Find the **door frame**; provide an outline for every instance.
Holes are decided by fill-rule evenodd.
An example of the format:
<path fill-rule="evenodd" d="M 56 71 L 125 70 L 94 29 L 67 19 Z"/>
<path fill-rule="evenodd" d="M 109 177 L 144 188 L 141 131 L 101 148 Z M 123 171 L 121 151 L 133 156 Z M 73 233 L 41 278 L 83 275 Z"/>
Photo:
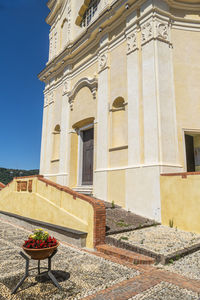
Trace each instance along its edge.
<path fill-rule="evenodd" d="M 82 183 L 82 175 L 83 169 L 82 171 L 83 165 L 83 131 L 93 128 L 94 128 L 94 124 L 92 123 L 89 124 L 84 126 L 78 129 L 78 164 L 77 181 L 77 186 L 83 186 Z M 93 163 L 94 161 L 94 152 L 93 154 Z"/>
<path fill-rule="evenodd" d="M 184 172 L 187 172 L 187 158 L 186 153 L 185 134 L 191 135 L 194 134 L 200 134 L 200 129 L 194 128 L 196 129 L 192 129 L 182 128 L 182 132 L 183 146 L 184 162 Z"/>

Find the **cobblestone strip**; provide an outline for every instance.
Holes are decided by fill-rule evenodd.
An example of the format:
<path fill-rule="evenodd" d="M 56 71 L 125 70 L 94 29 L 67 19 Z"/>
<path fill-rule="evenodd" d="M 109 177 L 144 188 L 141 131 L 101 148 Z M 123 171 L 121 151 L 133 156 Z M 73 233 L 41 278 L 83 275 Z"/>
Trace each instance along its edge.
<path fill-rule="evenodd" d="M 89 296 L 82 299 L 85 300 L 126 300 L 151 288 L 162 282 L 167 282 L 179 287 L 183 289 L 186 289 L 190 291 L 195 292 L 200 294 L 200 280 L 193 280 L 174 273 L 164 271 L 156 270 L 155 268 L 146 266 L 146 268 L 142 267 L 138 267 L 142 274 L 132 279 L 126 280 L 107 289 L 101 291 L 94 295 Z M 120 263 L 120 261 L 117 262 Z"/>
<path fill-rule="evenodd" d="M 190 279 L 186 277 L 182 276 L 178 274 L 166 271 L 161 271 L 157 270 L 152 273 L 151 272 L 151 276 L 159 278 L 162 278 L 162 281 L 166 281 L 170 283 L 172 283 L 180 287 L 200 293 L 200 280 Z"/>
<path fill-rule="evenodd" d="M 143 292 L 144 291 L 161 282 L 162 281 L 157 278 L 153 277 L 148 277 L 145 275 L 140 275 L 142 276 L 137 276 L 133 281 L 132 279 L 121 282 L 123 283 L 117 284 L 115 285 L 94 295 L 83 298 L 83 300 L 124 300 L 128 299 L 133 296 Z"/>

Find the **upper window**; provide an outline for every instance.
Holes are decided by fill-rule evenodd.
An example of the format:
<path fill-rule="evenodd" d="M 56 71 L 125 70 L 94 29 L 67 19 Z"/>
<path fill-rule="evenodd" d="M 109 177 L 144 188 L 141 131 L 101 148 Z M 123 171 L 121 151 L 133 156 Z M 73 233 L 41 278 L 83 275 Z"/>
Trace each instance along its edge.
<path fill-rule="evenodd" d="M 89 25 L 92 19 L 92 18 L 97 10 L 98 5 L 100 1 L 101 0 L 91 0 L 91 1 L 88 8 L 85 12 L 81 23 L 81 27 L 85 27 Z"/>

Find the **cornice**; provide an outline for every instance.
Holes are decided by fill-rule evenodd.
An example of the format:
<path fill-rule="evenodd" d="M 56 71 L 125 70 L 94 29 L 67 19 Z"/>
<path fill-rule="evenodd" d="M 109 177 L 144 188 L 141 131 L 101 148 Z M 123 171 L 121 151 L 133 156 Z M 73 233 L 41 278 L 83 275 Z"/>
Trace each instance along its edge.
<path fill-rule="evenodd" d="M 56 2 L 56 0 L 49 0 L 46 5 L 47 5 L 47 6 L 51 11 Z"/>
<path fill-rule="evenodd" d="M 79 58 L 85 54 L 92 47 L 99 42 L 102 37 L 110 30 L 120 22 L 124 21 L 129 14 L 134 11 L 142 5 L 146 0 L 129 0 L 129 10 L 124 9 L 127 0 L 121 0 L 116 2 L 110 7 L 106 7 L 101 13 L 98 19 L 85 29 L 83 33 L 71 44 L 65 49 L 56 57 L 52 61 L 47 64 L 45 69 L 40 72 L 38 76 L 40 80 L 45 82 L 49 80 L 59 72 L 63 71 L 66 65 L 73 64 L 77 58 Z M 151 12 L 158 13 L 164 15 L 169 18 L 174 22 L 178 22 L 180 27 L 181 22 L 185 26 L 192 23 L 199 25 L 199 21 L 177 17 L 170 13 L 156 8 L 152 8 Z M 137 19 L 137 23 L 146 16 L 143 15 Z M 178 1 L 172 0 L 164 0 L 167 2 L 174 3 Z M 98 32 L 100 27 L 102 28 L 102 32 Z M 200 3 L 198 6 L 200 12 Z M 183 3 L 179 1 L 181 6 Z M 151 13 L 149 10 L 147 14 Z"/>
<path fill-rule="evenodd" d="M 180 9 L 194 11 L 200 11 L 200 0 L 189 0 L 185 1 L 181 0 L 165 0 L 168 4 L 169 6 Z"/>
<path fill-rule="evenodd" d="M 52 22 L 57 14 L 59 10 L 64 2 L 64 0 L 50 0 L 47 4 L 47 5 L 51 11 L 47 17 L 46 19 L 46 23 L 50 25 L 52 24 Z"/>

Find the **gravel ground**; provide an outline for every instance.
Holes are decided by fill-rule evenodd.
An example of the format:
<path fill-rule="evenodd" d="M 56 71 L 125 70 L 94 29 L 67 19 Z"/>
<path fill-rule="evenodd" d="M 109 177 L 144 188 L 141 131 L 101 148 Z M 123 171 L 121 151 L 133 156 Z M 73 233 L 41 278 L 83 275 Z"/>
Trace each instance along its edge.
<path fill-rule="evenodd" d="M 94 293 L 100 290 L 122 281 L 133 277 L 139 275 L 139 272 L 134 270 L 93 255 L 72 247 L 63 245 L 59 245 L 58 252 L 52 261 L 52 265 L 53 273 L 59 282 L 63 289 L 63 291 L 59 291 L 45 275 L 38 277 L 31 272 L 32 276 L 26 279 L 22 286 L 15 295 L 11 298 L 10 293 L 23 276 L 25 267 L 25 260 L 18 254 L 21 249 L 22 244 L 29 234 L 28 230 L 22 229 L 5 222 L 5 219 L 0 218 L 0 225 L 0 300 L 11 299 L 21 299 L 25 300 L 42 299 L 50 299 L 54 300 L 59 299 L 81 299 L 81 298 Z M 30 267 L 36 267 L 36 261 L 31 261 Z M 41 266 L 45 265 L 47 261 L 42 261 Z"/>
<path fill-rule="evenodd" d="M 151 288 L 146 291 L 131 298 L 128 300 L 179 300 L 198 300 L 200 299 L 198 293 L 193 292 L 186 289 L 184 289 L 170 283 L 164 282 L 162 282 Z"/>
<path fill-rule="evenodd" d="M 107 208 L 106 211 L 106 235 L 114 234 L 127 231 L 137 229 L 135 228 L 140 228 L 150 226 L 155 224 L 157 223 L 153 220 L 148 219 L 135 214 L 131 212 L 118 207 L 114 208 Z M 111 206 L 111 203 L 106 203 L 106 206 L 109 207 Z"/>
<path fill-rule="evenodd" d="M 169 264 L 164 266 L 159 264 L 157 267 L 166 270 L 170 270 L 168 271 L 174 272 L 192 279 L 196 279 L 200 280 L 200 251 L 197 251 L 182 258 Z"/>
<path fill-rule="evenodd" d="M 196 244 L 200 243 L 200 235 L 195 233 L 187 232 L 161 225 L 151 227 L 123 233 L 113 234 L 112 237 L 117 239 L 139 247 L 148 250 L 150 250 L 158 254 L 167 255 L 174 253 L 174 252 L 188 247 Z"/>

